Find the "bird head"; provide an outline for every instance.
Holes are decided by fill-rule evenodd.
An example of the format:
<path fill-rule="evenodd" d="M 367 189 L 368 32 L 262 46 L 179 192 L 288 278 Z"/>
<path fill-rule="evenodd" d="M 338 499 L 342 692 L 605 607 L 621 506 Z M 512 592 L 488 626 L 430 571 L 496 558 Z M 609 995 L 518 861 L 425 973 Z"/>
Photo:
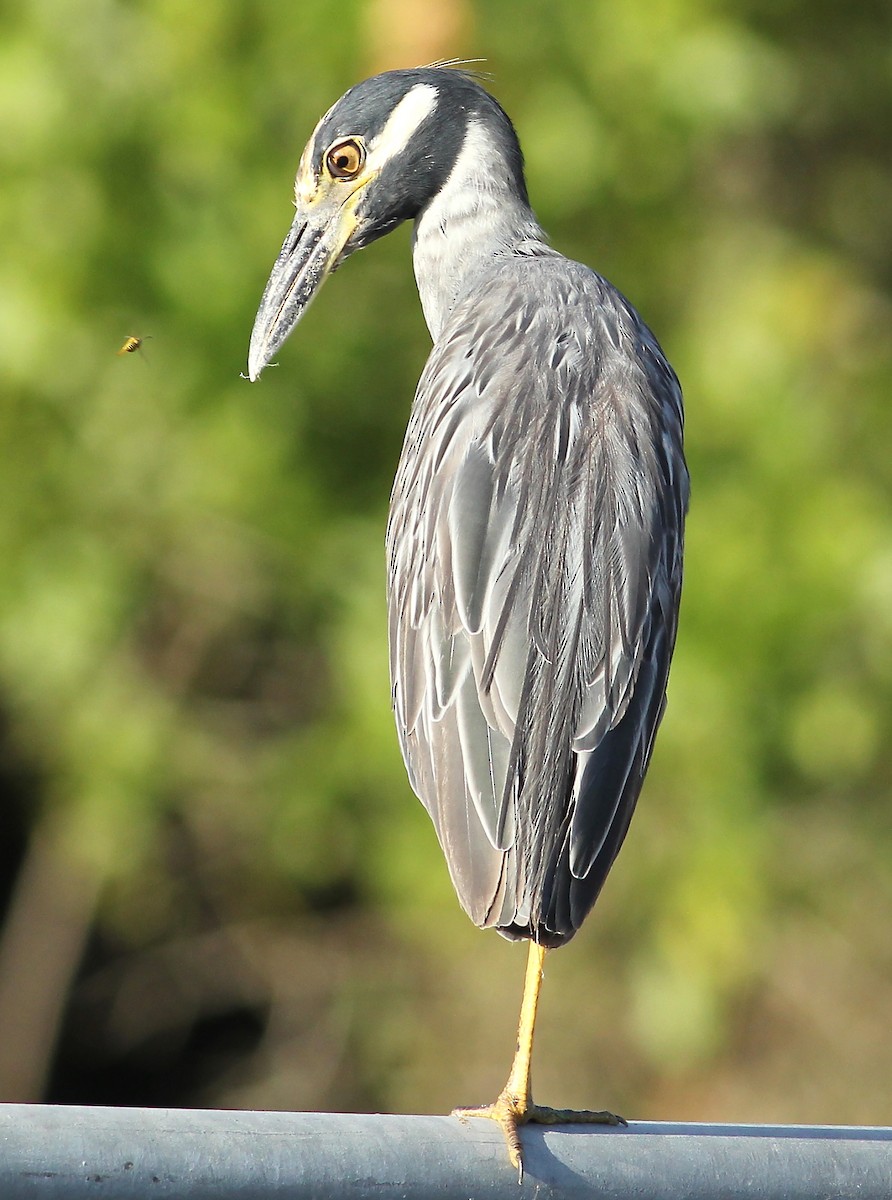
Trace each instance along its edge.
<path fill-rule="evenodd" d="M 254 323 L 249 350 L 248 378 L 255 380 L 288 336 L 329 274 L 351 255 L 408 219 L 415 219 L 446 185 L 472 124 L 483 131 L 522 195 L 526 197 L 521 153 L 513 127 L 498 103 L 469 74 L 442 66 L 393 71 L 372 77 L 349 90 L 318 123 L 301 157 L 294 188 L 295 218 L 272 270 Z"/>

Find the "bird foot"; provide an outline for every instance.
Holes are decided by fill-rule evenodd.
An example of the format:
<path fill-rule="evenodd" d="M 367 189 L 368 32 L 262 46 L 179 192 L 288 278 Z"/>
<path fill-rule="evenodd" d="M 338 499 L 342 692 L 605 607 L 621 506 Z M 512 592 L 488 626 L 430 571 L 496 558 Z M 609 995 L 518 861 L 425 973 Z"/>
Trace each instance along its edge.
<path fill-rule="evenodd" d="M 519 1181 L 523 1179 L 523 1150 L 519 1129 L 522 1124 L 533 1123 L 549 1125 L 566 1124 L 601 1124 L 613 1126 L 627 1125 L 625 1118 L 607 1111 L 556 1109 L 535 1104 L 528 1098 L 518 1096 L 505 1089 L 494 1103 L 477 1107 L 454 1108 L 452 1115 L 465 1122 L 468 1118 L 485 1118 L 495 1121 L 501 1129 L 505 1138 L 511 1163 L 518 1171 Z"/>

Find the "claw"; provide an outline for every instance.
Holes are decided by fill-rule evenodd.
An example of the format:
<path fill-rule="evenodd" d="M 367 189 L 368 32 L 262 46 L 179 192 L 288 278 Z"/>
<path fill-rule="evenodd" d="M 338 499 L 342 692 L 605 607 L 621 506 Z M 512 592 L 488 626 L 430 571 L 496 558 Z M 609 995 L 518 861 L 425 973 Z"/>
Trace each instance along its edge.
<path fill-rule="evenodd" d="M 511 1164 L 517 1169 L 521 1180 L 523 1173 L 523 1157 L 522 1146 L 518 1126 L 527 1120 L 526 1107 L 515 1097 L 503 1091 L 494 1103 L 484 1106 L 456 1108 L 452 1114 L 464 1122 L 470 1118 L 481 1118 L 493 1120 L 499 1125 L 505 1139 Z"/>
<path fill-rule="evenodd" d="M 511 1164 L 518 1170 L 518 1182 L 523 1181 L 523 1150 L 519 1126 L 530 1123 L 546 1125 L 599 1124 L 611 1126 L 626 1126 L 628 1122 L 624 1118 L 609 1111 L 558 1109 L 533 1104 L 528 1098 L 521 1098 L 505 1089 L 494 1103 L 482 1106 L 457 1108 L 450 1114 L 465 1122 L 470 1118 L 481 1118 L 493 1120 L 498 1124 L 504 1135 Z"/>

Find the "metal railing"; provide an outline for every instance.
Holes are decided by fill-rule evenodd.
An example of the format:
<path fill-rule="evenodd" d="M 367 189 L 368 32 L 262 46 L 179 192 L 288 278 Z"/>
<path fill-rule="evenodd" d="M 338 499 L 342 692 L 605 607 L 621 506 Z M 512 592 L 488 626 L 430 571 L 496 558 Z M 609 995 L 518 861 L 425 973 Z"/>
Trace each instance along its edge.
<path fill-rule="evenodd" d="M 843 1200 L 892 1200 L 892 1128 L 703 1125 L 633 1122 L 626 1128 L 529 1126 L 524 1129 L 525 1171 L 522 1184 L 510 1166 L 500 1131 L 488 1121 L 461 1122 L 451 1117 L 107 1108 L 0 1104 L 0 1200 L 173 1200 L 298 1200 L 337 1197 L 413 1200 L 444 1198 L 484 1200 L 592 1196 L 607 1200 Z"/>

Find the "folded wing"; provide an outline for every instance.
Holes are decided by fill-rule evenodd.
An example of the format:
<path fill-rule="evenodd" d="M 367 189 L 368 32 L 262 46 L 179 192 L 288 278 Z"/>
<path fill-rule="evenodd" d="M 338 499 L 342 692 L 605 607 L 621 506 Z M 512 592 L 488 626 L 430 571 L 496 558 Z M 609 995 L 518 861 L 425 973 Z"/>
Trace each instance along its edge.
<path fill-rule="evenodd" d="M 622 298 L 589 269 L 542 257 L 505 264 L 473 299 L 458 305 L 428 361 L 418 389 L 394 486 L 388 535 L 391 670 L 396 721 L 410 781 L 432 817 L 461 902 L 476 923 L 556 945 L 572 936 L 593 903 L 628 827 L 661 716 L 677 618 L 687 477 L 682 458 L 681 392 L 654 339 Z M 518 294 L 537 296 L 537 303 L 514 304 Z"/>

